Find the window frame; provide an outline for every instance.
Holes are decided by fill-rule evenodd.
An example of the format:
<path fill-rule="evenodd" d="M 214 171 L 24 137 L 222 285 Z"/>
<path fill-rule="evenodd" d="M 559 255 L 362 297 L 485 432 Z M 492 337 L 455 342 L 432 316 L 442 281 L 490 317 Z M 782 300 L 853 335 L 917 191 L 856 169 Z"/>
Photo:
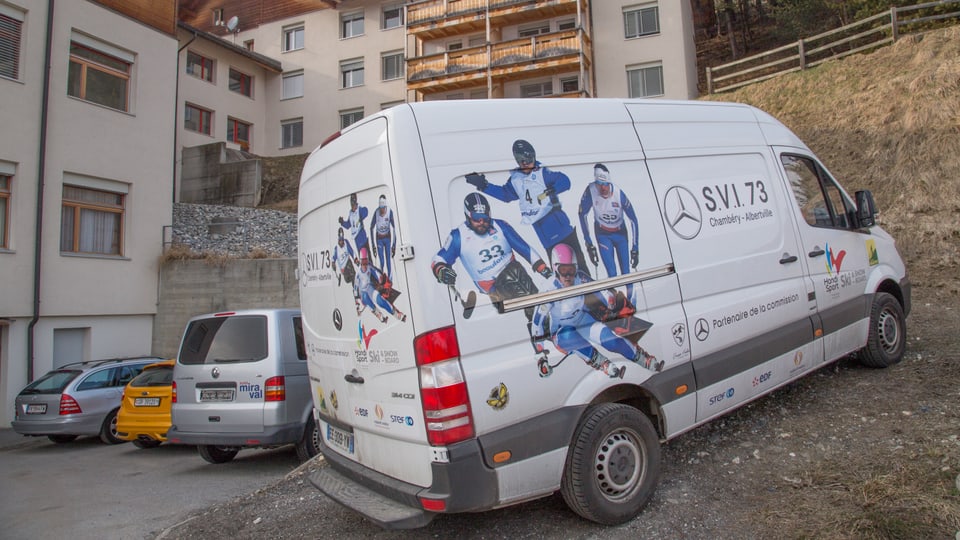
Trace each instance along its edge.
<path fill-rule="evenodd" d="M 811 227 L 845 230 L 855 230 L 856 218 L 856 204 L 851 200 L 832 176 L 825 170 L 821 164 L 810 156 L 795 153 L 785 152 L 780 154 L 780 165 L 786 176 L 793 200 L 799 209 L 804 221 Z M 795 176 L 786 161 L 788 159 L 795 163 L 802 163 L 807 176 Z M 817 213 L 817 200 L 820 204 L 821 214 Z M 815 190 L 815 194 L 808 193 L 806 187 Z M 799 187 L 804 189 L 802 196 L 797 191 Z M 824 218 L 829 218 L 829 223 L 823 222 Z M 810 207 L 808 203 L 815 204 Z M 843 206 L 838 211 L 838 206 Z M 825 210 L 826 216 L 822 215 Z"/>
<path fill-rule="evenodd" d="M 633 66 L 628 66 L 626 70 L 628 97 L 632 99 L 660 97 L 665 95 L 665 85 L 663 75 L 663 67 L 662 63 L 655 63 Z M 660 93 L 645 93 L 646 87 L 646 75 L 649 70 L 657 70 L 660 88 Z M 641 73 L 641 77 L 639 81 L 644 87 L 639 94 L 635 94 L 634 91 L 631 75 L 634 71 Z"/>
<path fill-rule="evenodd" d="M 226 141 L 240 145 L 241 149 L 248 152 L 251 145 L 252 139 L 253 124 L 237 118 L 228 116 L 227 123 Z M 238 137 L 241 126 L 246 127 L 247 134 L 246 139 L 239 139 Z"/>
<path fill-rule="evenodd" d="M 405 78 L 405 67 L 404 50 L 395 50 L 381 53 L 381 81 L 390 81 Z M 388 62 L 397 60 L 397 69 L 398 73 L 392 77 L 388 77 L 387 70 Z"/>
<path fill-rule="evenodd" d="M 212 110 L 187 102 L 184 103 L 184 129 L 192 132 L 209 136 L 213 136 L 214 114 Z M 187 125 L 187 116 L 188 110 L 196 111 L 199 115 L 199 129 L 193 129 Z M 204 130 L 204 113 L 206 113 L 207 122 L 206 125 L 207 130 Z"/>
<path fill-rule="evenodd" d="M 541 22 L 532 23 L 517 27 L 518 37 L 520 38 L 524 38 L 537 36 L 547 34 L 551 32 L 550 27 L 550 21 L 539 21 Z"/>
<path fill-rule="evenodd" d="M 628 7 L 623 8 L 624 32 L 624 39 L 631 39 L 660 34 L 660 26 L 659 7 L 657 3 L 652 3 Z M 655 28 L 645 31 L 643 27 L 643 14 L 653 12 L 655 19 Z M 635 33 L 631 33 L 631 21 L 636 27 Z"/>
<path fill-rule="evenodd" d="M 246 97 L 253 99 L 253 76 L 250 75 L 231 66 L 228 71 L 228 90 Z M 235 85 L 234 78 L 235 74 L 239 76 L 239 84 L 241 89 L 237 90 L 232 87 Z M 246 81 L 246 93 L 242 90 L 244 81 Z"/>
<path fill-rule="evenodd" d="M 185 65 L 185 73 L 195 78 L 214 84 L 215 64 L 215 60 L 209 58 L 192 50 L 188 50 Z M 200 65 L 200 73 L 192 72 L 190 67 Z M 199 65 L 195 62 L 191 63 L 191 56 L 196 57 L 192 60 L 200 59 Z M 206 64 L 209 63 L 209 68 Z"/>
<path fill-rule="evenodd" d="M 549 96 L 554 95 L 553 90 L 553 81 L 550 80 L 525 84 L 521 84 L 519 89 L 520 91 L 520 98 L 525 99 Z M 529 91 L 534 89 L 536 87 L 540 91 L 538 92 L 527 95 Z M 545 92 L 546 89 L 550 92 Z"/>
<path fill-rule="evenodd" d="M 301 147 L 303 146 L 303 117 L 294 118 L 281 121 L 281 139 L 280 148 L 285 149 Z M 291 144 L 287 144 L 287 135 L 286 128 L 300 125 L 299 134 L 299 143 L 291 142 Z"/>
<path fill-rule="evenodd" d="M 303 23 L 296 24 L 287 26 L 282 29 L 281 42 L 281 52 L 285 53 L 305 49 L 305 24 Z M 297 35 L 299 35 L 299 46 L 297 46 Z M 291 43 L 291 37 L 293 38 Z"/>
<path fill-rule="evenodd" d="M 572 93 L 581 91 L 580 84 L 579 76 L 571 76 L 569 77 L 562 77 L 559 79 L 560 87 L 560 93 Z M 566 86 L 571 83 L 576 87 L 571 90 L 566 88 Z"/>
<path fill-rule="evenodd" d="M 9 249 L 9 227 L 12 192 L 13 175 L 0 173 L 0 249 Z"/>
<path fill-rule="evenodd" d="M 364 60 L 362 57 L 349 60 L 340 61 L 340 89 L 356 88 L 364 85 L 364 76 Z M 359 83 L 354 80 L 359 72 Z M 351 84 L 347 85 L 349 77 Z"/>
<path fill-rule="evenodd" d="M 13 80 L 20 80 L 20 67 L 22 62 L 23 36 L 23 26 L 24 18 L 23 14 L 0 3 L 0 37 L 8 40 L 9 46 L 0 48 L 0 52 L 4 52 L 5 56 L 1 58 L 7 63 L 1 65 L 9 65 L 10 69 L 9 73 L 0 72 L 0 78 L 7 78 Z"/>
<path fill-rule="evenodd" d="M 126 209 L 126 193 L 122 193 L 80 185 L 72 184 L 65 182 L 62 187 L 61 208 L 60 243 L 60 253 L 65 254 L 115 256 L 123 257 L 124 252 L 125 223 Z M 110 215 L 114 216 L 117 221 L 116 242 L 116 251 L 81 251 L 82 229 L 81 219 L 84 211 Z M 118 203 L 86 201 L 68 198 L 66 192 L 67 188 L 106 194 L 117 197 Z M 71 237 L 69 249 L 64 249 L 64 236 L 68 232 L 65 228 L 67 207 L 72 210 L 72 220 L 69 232 Z"/>
<path fill-rule="evenodd" d="M 282 74 L 281 81 L 281 101 L 291 99 L 302 98 L 304 95 L 304 70 L 301 69 L 288 72 Z M 299 93 L 295 94 L 287 95 L 288 88 L 287 87 L 287 80 L 299 79 Z"/>
<path fill-rule="evenodd" d="M 386 4 L 381 7 L 381 19 L 380 30 L 388 30 L 396 28 L 401 28 L 405 26 L 405 11 L 402 3 L 397 3 L 393 4 Z M 399 14 L 395 17 L 388 17 L 386 12 L 396 10 Z M 398 20 L 397 24 L 388 27 L 388 22 L 392 20 Z"/>
<path fill-rule="evenodd" d="M 359 121 L 364 117 L 363 108 L 359 108 L 343 110 L 339 111 L 340 123 L 340 129 L 343 129 Z M 354 119 L 345 124 L 345 120 L 351 120 L 349 119 Z"/>
<path fill-rule="evenodd" d="M 348 39 L 365 35 L 365 14 L 363 9 L 357 11 L 353 11 L 346 13 L 340 13 L 339 22 L 340 40 Z M 359 28 L 357 28 L 357 22 L 359 22 Z"/>
<path fill-rule="evenodd" d="M 92 46 L 81 43 L 76 40 L 71 40 L 68 65 L 67 88 L 68 96 L 104 107 L 123 112 L 130 112 L 131 76 L 133 63 Z M 122 108 L 115 107 L 110 104 L 104 103 L 88 98 L 89 85 L 88 87 L 90 69 L 122 81 L 123 95 L 123 101 Z M 118 68 L 107 65 L 92 58 L 81 56 L 75 53 L 75 49 L 92 53 L 124 65 L 126 70 L 122 71 Z M 74 95 L 74 64 L 80 67 L 78 86 L 79 86 L 78 94 Z"/>

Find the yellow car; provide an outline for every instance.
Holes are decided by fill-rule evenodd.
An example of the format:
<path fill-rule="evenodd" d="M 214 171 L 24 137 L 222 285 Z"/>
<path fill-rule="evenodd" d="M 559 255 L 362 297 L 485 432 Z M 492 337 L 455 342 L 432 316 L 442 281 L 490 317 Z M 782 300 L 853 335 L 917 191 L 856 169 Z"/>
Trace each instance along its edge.
<path fill-rule="evenodd" d="M 171 402 L 173 371 L 175 360 L 171 359 L 146 366 L 141 373 L 129 382 L 125 388 L 122 402 L 117 419 L 117 435 L 120 439 L 130 441 L 139 448 L 150 448 L 158 446 L 166 440 L 166 434 L 171 424 Z"/>

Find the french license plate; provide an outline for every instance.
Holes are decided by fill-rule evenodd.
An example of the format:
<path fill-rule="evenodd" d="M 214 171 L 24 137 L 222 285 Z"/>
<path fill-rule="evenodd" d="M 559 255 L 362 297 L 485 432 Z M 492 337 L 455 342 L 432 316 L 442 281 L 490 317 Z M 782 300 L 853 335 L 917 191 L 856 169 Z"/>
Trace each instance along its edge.
<path fill-rule="evenodd" d="M 45 414 L 47 409 L 47 404 L 28 404 L 26 410 L 26 414 Z"/>
<path fill-rule="evenodd" d="M 200 402 L 211 401 L 233 401 L 234 397 L 234 389 L 200 389 Z"/>
<path fill-rule="evenodd" d="M 326 439 L 331 445 L 336 447 L 347 453 L 352 455 L 354 452 L 354 437 L 352 433 L 347 432 L 328 424 L 327 426 Z"/>
<path fill-rule="evenodd" d="M 160 405 L 160 397 L 140 397 L 134 399 L 134 405 L 138 407 L 156 407 Z"/>

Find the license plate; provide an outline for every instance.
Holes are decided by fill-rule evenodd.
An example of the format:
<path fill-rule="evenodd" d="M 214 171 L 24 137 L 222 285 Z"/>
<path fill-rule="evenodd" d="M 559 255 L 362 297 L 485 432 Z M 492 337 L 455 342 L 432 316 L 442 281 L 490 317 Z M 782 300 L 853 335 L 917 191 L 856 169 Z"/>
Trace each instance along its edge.
<path fill-rule="evenodd" d="M 26 408 L 26 414 L 45 414 L 47 409 L 47 404 L 28 404 Z"/>
<path fill-rule="evenodd" d="M 327 426 L 326 439 L 331 445 L 340 449 L 348 454 L 354 454 L 354 437 L 352 433 L 347 432 L 328 424 Z"/>
<path fill-rule="evenodd" d="M 200 402 L 211 401 L 233 401 L 234 397 L 234 389 L 200 389 Z"/>
<path fill-rule="evenodd" d="M 138 407 L 156 407 L 160 405 L 160 397 L 148 397 L 146 398 L 140 397 L 134 399 L 134 405 Z"/>

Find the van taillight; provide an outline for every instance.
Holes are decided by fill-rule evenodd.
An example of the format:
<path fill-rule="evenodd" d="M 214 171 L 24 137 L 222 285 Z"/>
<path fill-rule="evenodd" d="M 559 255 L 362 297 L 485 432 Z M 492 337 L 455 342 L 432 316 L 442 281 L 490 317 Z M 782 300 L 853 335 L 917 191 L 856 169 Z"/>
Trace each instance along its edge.
<path fill-rule="evenodd" d="M 320 148 L 322 148 L 334 140 L 340 137 L 341 133 L 342 132 L 338 131 L 329 136 L 324 140 L 320 143 Z"/>
<path fill-rule="evenodd" d="M 474 429 L 468 394 L 462 369 L 459 360 L 460 356 L 455 327 L 446 327 L 418 336 L 414 341 L 415 356 L 419 371 L 422 404 L 429 443 L 436 446 L 448 445 L 474 437 Z"/>
<path fill-rule="evenodd" d="M 265 385 L 265 402 L 274 402 L 285 401 L 285 381 L 283 376 L 275 376 L 266 380 Z"/>
<path fill-rule="evenodd" d="M 175 381 L 172 381 L 171 388 L 171 403 L 177 403 L 177 386 Z"/>
<path fill-rule="evenodd" d="M 61 397 L 59 407 L 59 415 L 77 414 L 83 412 L 75 399 L 67 394 L 62 394 Z"/>

